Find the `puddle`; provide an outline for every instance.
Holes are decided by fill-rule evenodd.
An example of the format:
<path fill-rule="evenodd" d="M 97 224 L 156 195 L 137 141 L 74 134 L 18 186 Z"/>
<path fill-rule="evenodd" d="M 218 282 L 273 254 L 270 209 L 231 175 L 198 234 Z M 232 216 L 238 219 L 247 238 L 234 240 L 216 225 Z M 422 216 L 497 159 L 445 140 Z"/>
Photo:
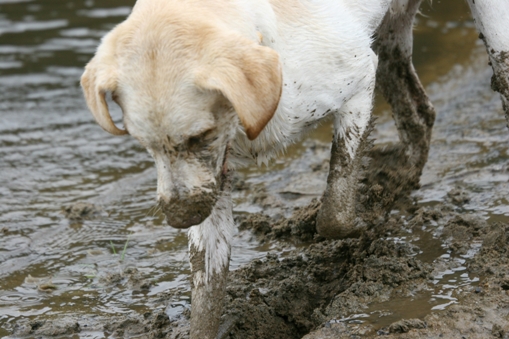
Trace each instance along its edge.
<path fill-rule="evenodd" d="M 18 320 L 74 314 L 102 317 L 162 311 L 172 318 L 179 317 L 189 306 L 190 294 L 186 233 L 165 226 L 163 218 L 154 208 L 156 176 L 149 154 L 131 138 L 110 136 L 98 127 L 87 110 L 78 83 L 84 65 L 91 57 L 102 36 L 128 14 L 135 0 L 113 0 L 73 2 L 65 0 L 0 1 L 0 192 L 0 337 L 8 338 Z M 428 88 L 438 111 L 431 153 L 422 178 L 422 188 L 413 194 L 422 208 L 442 204 L 454 188 L 463 192 L 465 201 L 456 210 L 477 214 L 489 222 L 507 222 L 509 214 L 509 139 L 498 97 L 489 91 L 490 72 L 464 2 L 439 2 L 424 6 L 416 30 L 415 62 L 423 82 Z M 268 167 L 246 169 L 239 172 L 239 189 L 234 192 L 235 215 L 262 212 L 275 220 L 292 215 L 296 207 L 306 206 L 312 199 L 320 196 L 325 186 L 328 150 L 331 133 L 329 124 L 324 124 L 302 142 L 289 148 L 284 156 Z M 480 245 L 473 243 L 471 251 L 462 256 L 449 257 L 438 236 L 441 225 L 430 222 L 418 233 L 409 234 L 403 241 L 411 240 L 421 250 L 415 257 L 430 265 L 439 259 L 447 269 L 436 273 L 435 289 L 420 292 L 411 298 L 396 298 L 370 307 L 365 312 L 343 317 L 340 322 L 368 322 L 383 327 L 403 317 L 421 318 L 431 311 L 443 309 L 457 302 L 456 290 L 477 285 L 479 277 L 466 273 L 462 262 L 475 254 Z M 274 242 L 260 243 L 249 231 L 237 233 L 233 246 L 231 269 L 235 270 L 271 251 L 285 258 L 297 245 L 282 245 Z M 390 144 L 398 139 L 387 104 L 377 97 L 378 128 L 374 135 L 380 145 Z M 63 209 L 78 202 L 88 202 L 99 208 L 99 213 L 83 220 L 68 220 Z M 74 338 L 107 338 L 109 333 L 93 330 L 82 332 Z M 118 120 L 121 113 L 117 109 L 112 115 Z"/>
<path fill-rule="evenodd" d="M 392 324 L 402 319 L 423 319 L 433 311 L 444 311 L 451 305 L 458 304 L 463 292 L 473 290 L 479 284 L 480 278 L 467 272 L 466 261 L 473 258 L 480 250 L 482 243 L 478 241 L 472 241 L 467 252 L 461 255 L 451 255 L 451 250 L 448 249 L 443 240 L 437 236 L 442 232 L 438 230 L 439 224 L 432 220 L 420 228 L 416 228 L 406 236 L 398 237 L 389 237 L 385 239 L 399 245 L 409 243 L 417 246 L 419 252 L 410 254 L 424 263 L 432 264 L 435 268 L 429 284 L 410 293 L 404 297 L 393 297 L 386 301 L 371 304 L 360 313 L 349 315 L 340 319 L 333 319 L 329 323 L 339 323 L 371 325 L 376 330 L 387 328 Z M 444 219 L 440 222 L 447 223 L 448 219 Z"/>

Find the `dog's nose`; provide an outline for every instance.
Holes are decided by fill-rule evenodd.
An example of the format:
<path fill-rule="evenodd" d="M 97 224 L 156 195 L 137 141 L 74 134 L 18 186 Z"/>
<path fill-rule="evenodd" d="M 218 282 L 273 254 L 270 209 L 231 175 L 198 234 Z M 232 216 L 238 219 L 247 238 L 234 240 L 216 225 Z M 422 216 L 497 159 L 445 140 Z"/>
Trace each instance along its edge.
<path fill-rule="evenodd" d="M 168 225 L 178 229 L 188 228 L 192 226 L 201 224 L 211 213 L 214 206 L 217 200 L 212 194 L 201 194 L 185 197 L 173 198 L 166 202 L 164 200 L 160 200 L 160 204 L 165 215 Z"/>

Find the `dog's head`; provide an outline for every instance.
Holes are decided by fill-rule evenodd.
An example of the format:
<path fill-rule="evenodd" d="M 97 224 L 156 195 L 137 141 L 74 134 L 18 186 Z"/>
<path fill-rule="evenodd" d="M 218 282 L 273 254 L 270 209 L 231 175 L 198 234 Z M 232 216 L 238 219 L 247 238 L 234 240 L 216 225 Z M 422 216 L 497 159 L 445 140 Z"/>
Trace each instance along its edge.
<path fill-rule="evenodd" d="M 158 176 L 157 198 L 170 226 L 184 228 L 199 224 L 209 216 L 217 200 L 225 167 L 228 145 L 242 124 L 248 139 L 255 139 L 272 117 L 277 107 L 281 92 L 281 69 L 277 52 L 262 46 L 236 33 L 226 30 L 209 18 L 167 14 L 159 15 L 155 12 L 150 15 L 133 15 L 105 36 L 94 57 L 86 67 L 81 82 L 87 103 L 97 122 L 103 129 L 115 135 L 130 134 L 146 147 L 155 160 Z M 123 110 L 125 130 L 118 128 L 112 121 L 106 100 L 107 93 L 111 93 L 113 99 Z"/>

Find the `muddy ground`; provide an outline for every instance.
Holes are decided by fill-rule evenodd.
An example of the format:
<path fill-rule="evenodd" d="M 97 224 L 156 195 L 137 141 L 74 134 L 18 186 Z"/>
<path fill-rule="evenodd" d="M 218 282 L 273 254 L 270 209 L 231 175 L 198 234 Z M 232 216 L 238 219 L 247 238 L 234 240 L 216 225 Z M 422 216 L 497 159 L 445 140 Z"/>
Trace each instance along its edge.
<path fill-rule="evenodd" d="M 405 209 L 398 205 L 400 213 L 394 214 L 369 229 L 358 239 L 332 241 L 323 239 L 316 234 L 314 221 L 320 204 L 316 199 L 308 206 L 296 209 L 290 218 L 281 218 L 275 222 L 268 216 L 260 213 L 237 217 L 240 228 L 249 231 L 262 242 L 279 242 L 280 246 L 299 247 L 282 256 L 275 252 L 230 273 L 223 325 L 219 338 L 270 339 L 371 338 L 381 336 L 389 338 L 509 338 L 509 223 L 487 223 L 484 219 L 462 210 L 462 205 L 468 201 L 468 194 L 455 188 L 444 203 L 431 207 L 419 207 L 413 201 L 403 200 Z M 155 338 L 188 338 L 189 309 L 171 319 L 163 312 L 141 314 L 137 316 L 101 318 L 83 316 L 49 317 L 18 323 L 13 331 L 16 336 L 65 336 L 87 332 L 100 332 L 118 337 Z M 127 276 L 129 283 L 126 288 L 136 290 L 149 288 L 136 278 L 137 271 L 130 269 L 120 274 L 104 275 L 103 282 L 113 285 Z M 443 254 L 437 258 L 429 257 L 426 248 L 420 248 L 419 239 L 432 236 Z M 161 303 L 171 303 L 175 295 L 169 294 L 161 295 Z M 395 309 L 390 303 L 398 300 L 399 306 Z"/>
<path fill-rule="evenodd" d="M 471 206 L 483 206 L 487 194 L 503 202 L 495 208 L 505 208 L 502 198 L 507 190 L 506 178 L 488 191 L 476 190 L 466 184 L 470 171 L 460 173 L 442 182 L 431 174 L 440 172 L 441 158 L 433 153 L 453 146 L 436 141 L 432 148 L 429 164 L 423 176 L 424 187 L 416 191 L 404 191 L 406 168 L 381 168 L 393 172 L 387 187 L 366 180 L 361 186 L 358 210 L 368 223 L 368 230 L 358 239 L 328 241 L 316 235 L 315 220 L 327 174 L 329 145 L 311 140 L 305 143 L 306 151 L 271 181 L 264 181 L 264 175 L 255 181 L 240 173 L 235 184 L 234 198 L 246 197 L 235 212 L 240 235 L 251 238 L 273 249 L 263 257 L 230 272 L 219 339 L 242 339 L 408 338 L 509 338 L 509 223 L 506 217 L 488 217 Z M 46 315 L 17 321 L 12 328 L 13 337 L 82 337 L 188 338 L 190 312 L 188 306 L 177 303 L 185 292 L 169 290 L 158 294 L 159 305 L 175 305 L 176 312 L 163 311 L 164 307 L 152 312 L 124 315 L 99 316 L 82 314 Z M 466 131 L 475 131 L 480 120 L 468 121 L 469 113 L 482 118 L 479 104 L 492 115 L 501 114 L 499 123 L 503 123 L 498 97 L 489 90 L 490 70 L 481 55 L 478 68 L 455 70 L 448 81 L 429 90 L 438 104 L 437 135 L 458 133 L 458 139 L 470 137 Z M 119 272 L 99 272 L 99 281 L 110 289 L 135 293 L 152 288 L 150 284 L 136 268 L 131 267 Z M 498 155 L 499 162 L 485 161 L 485 169 L 491 175 L 507 178 L 508 166 L 507 154 Z M 84 204 L 64 211 L 73 222 L 100 214 L 92 205 Z M 448 119 L 457 119 L 454 113 L 440 117 L 440 112 L 456 111 L 468 118 L 455 130 Z M 431 202 L 419 195 L 445 191 L 442 197 Z M 502 127 L 494 127 L 484 135 L 499 135 Z M 392 203 L 392 211 L 386 215 L 378 212 Z M 382 164 L 391 162 L 381 161 L 376 164 L 378 174 Z M 386 147 L 386 156 L 392 157 L 399 152 L 389 152 Z M 50 294 L 52 286 L 41 284 Z M 447 91 L 447 100 L 440 96 Z M 397 198 L 393 192 L 403 192 Z M 384 139 L 380 132 L 374 136 Z"/>
<path fill-rule="evenodd" d="M 489 225 L 482 219 L 459 211 L 454 203 L 461 192 L 453 191 L 449 202 L 430 208 L 419 208 L 404 216 L 393 217 L 371 229 L 358 239 L 339 241 L 321 241 L 315 238 L 312 244 L 281 260 L 273 255 L 234 272 L 229 289 L 228 315 L 240 319 L 230 333 L 230 338 L 299 338 L 311 331 L 305 338 L 368 338 L 385 335 L 391 338 L 509 338 L 509 269 L 509 224 L 497 223 Z M 415 300 L 428 293 L 435 293 L 440 274 L 456 270 L 481 279 L 475 284 L 462 284 L 455 279 L 451 284 L 450 300 L 455 303 L 442 310 L 415 318 L 411 315 L 419 312 L 418 307 L 427 307 Z M 431 262 L 419 254 L 422 250 L 414 243 L 403 240 L 410 234 L 420 233 L 434 221 L 440 225 L 435 230 L 437 238 L 441 240 L 447 255 Z M 306 215 L 302 211 L 276 231 L 268 233 L 302 235 L 312 229 L 314 208 Z M 385 310 L 383 304 L 406 299 L 400 306 L 400 320 L 388 324 L 383 318 L 391 318 L 396 312 L 389 304 Z M 361 322 L 366 318 L 378 318 L 386 326 L 377 326 L 369 321 Z M 462 257 L 469 258 L 464 261 L 450 260 Z M 480 244 L 479 250 L 472 244 Z"/>

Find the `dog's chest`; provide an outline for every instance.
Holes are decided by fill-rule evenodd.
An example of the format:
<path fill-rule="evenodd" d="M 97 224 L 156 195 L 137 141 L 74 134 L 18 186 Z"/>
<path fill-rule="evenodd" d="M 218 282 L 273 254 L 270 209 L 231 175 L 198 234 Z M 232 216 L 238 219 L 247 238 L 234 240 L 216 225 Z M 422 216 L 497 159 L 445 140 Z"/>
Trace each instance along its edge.
<path fill-rule="evenodd" d="M 310 4 L 293 18 L 285 16 L 284 11 L 277 13 L 273 22 L 256 25 L 263 37 L 263 44 L 273 49 L 279 53 L 283 71 L 283 85 L 281 98 L 276 113 L 257 139 L 249 141 L 243 133 L 239 132 L 233 145 L 233 161 L 245 163 L 245 160 L 254 160 L 258 163 L 265 163 L 279 154 L 290 144 L 298 140 L 306 131 L 331 114 L 339 114 L 344 103 L 358 91 L 363 79 L 372 68 L 373 63 L 370 37 L 362 26 L 336 1 L 319 1 L 324 4 L 330 3 L 330 11 L 326 8 L 311 10 Z"/>

